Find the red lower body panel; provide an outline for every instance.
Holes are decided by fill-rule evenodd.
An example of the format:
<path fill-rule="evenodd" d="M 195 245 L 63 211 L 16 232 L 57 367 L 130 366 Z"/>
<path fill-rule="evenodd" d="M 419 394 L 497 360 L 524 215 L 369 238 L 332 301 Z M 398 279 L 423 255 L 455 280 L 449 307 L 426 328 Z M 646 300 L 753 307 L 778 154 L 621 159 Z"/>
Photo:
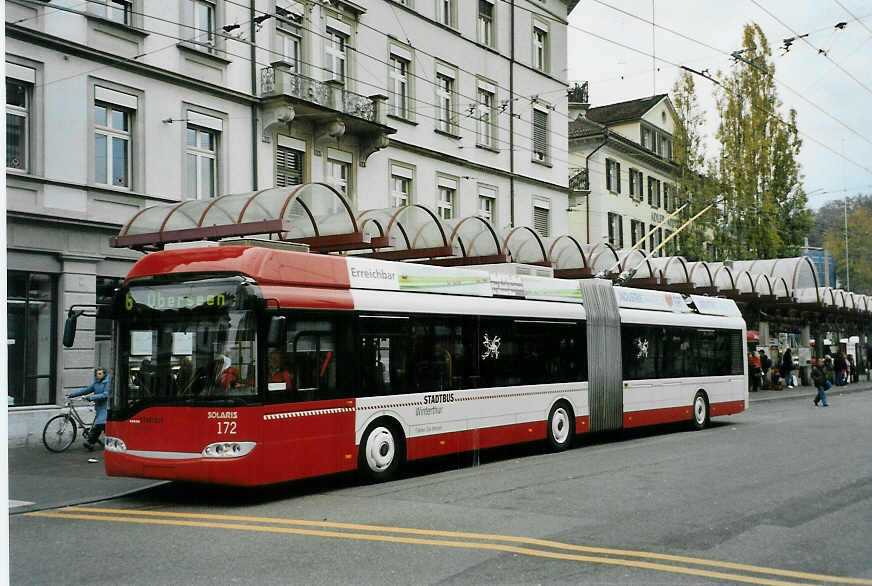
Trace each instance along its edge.
<path fill-rule="evenodd" d="M 408 439 L 407 445 L 407 459 L 412 460 L 438 456 L 478 449 L 483 449 L 544 439 L 547 431 L 547 422 L 542 421 L 533 422 L 449 433 Z M 576 417 L 576 433 L 583 433 L 589 431 L 589 417 Z"/>
<path fill-rule="evenodd" d="M 689 420 L 693 418 L 692 407 L 688 406 L 674 407 L 623 413 L 623 428 L 630 428 Z M 739 413 L 744 410 L 744 400 L 730 402 L 712 403 L 709 409 L 710 417 Z"/>

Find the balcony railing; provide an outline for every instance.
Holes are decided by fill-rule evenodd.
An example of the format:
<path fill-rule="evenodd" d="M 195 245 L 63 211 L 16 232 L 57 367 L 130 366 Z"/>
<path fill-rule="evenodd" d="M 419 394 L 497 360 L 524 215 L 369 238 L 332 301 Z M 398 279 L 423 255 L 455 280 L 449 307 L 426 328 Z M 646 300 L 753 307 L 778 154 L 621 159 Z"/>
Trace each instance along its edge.
<path fill-rule="evenodd" d="M 374 100 L 347 90 L 338 82 L 323 82 L 292 72 L 287 65 L 274 65 L 261 69 L 261 96 L 270 97 L 285 95 L 328 108 L 359 118 L 372 122 L 376 122 L 376 105 Z"/>
<path fill-rule="evenodd" d="M 589 190 L 589 180 L 588 169 L 580 169 L 578 172 L 571 176 L 569 180 L 569 189 L 572 191 L 582 191 Z"/>

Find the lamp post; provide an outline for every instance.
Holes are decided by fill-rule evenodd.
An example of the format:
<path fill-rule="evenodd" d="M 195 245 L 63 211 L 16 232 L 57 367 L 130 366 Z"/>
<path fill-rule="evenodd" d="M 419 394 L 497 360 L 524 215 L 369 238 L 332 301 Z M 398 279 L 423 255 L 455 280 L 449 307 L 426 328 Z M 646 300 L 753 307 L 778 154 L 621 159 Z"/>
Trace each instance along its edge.
<path fill-rule="evenodd" d="M 846 279 L 846 290 L 850 291 L 849 257 L 848 238 L 848 227 L 847 204 L 847 192 L 846 190 L 844 200 L 844 212 L 845 234 L 845 247 Z"/>

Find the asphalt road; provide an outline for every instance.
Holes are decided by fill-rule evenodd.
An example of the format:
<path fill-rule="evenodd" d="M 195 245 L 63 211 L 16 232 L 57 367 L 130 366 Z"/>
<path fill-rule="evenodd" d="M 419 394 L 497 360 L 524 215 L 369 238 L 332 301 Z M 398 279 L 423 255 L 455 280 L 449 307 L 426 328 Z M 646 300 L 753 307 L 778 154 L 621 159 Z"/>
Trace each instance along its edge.
<path fill-rule="evenodd" d="M 10 517 L 11 583 L 239 584 L 556 584 L 838 583 L 835 576 L 854 578 L 853 584 L 872 584 L 872 392 L 831 397 L 831 407 L 814 409 L 807 399 L 755 403 L 747 413 L 714 421 L 712 428 L 698 433 L 672 426 L 583 441 L 578 448 L 557 455 L 533 445 L 446 458 L 413 465 L 398 481 L 377 485 L 361 484 L 350 474 L 256 490 L 241 490 L 170 483 L 133 495 L 80 507 Z"/>

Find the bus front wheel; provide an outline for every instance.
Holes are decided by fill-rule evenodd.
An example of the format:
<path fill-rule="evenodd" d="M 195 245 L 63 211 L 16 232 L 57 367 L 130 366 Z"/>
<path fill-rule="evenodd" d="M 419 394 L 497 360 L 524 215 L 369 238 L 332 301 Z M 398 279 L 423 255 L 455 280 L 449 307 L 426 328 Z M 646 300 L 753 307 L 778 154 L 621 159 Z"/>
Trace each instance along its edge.
<path fill-rule="evenodd" d="M 403 439 L 396 426 L 385 420 L 378 420 L 370 425 L 362 436 L 359 458 L 359 468 L 369 480 L 379 482 L 389 480 L 396 475 L 403 457 Z"/>
<path fill-rule="evenodd" d="M 547 432 L 548 444 L 553 451 L 557 452 L 566 450 L 571 444 L 574 433 L 574 419 L 571 407 L 564 401 L 558 401 L 552 408 L 549 414 L 547 425 Z"/>
<path fill-rule="evenodd" d="M 709 413 L 709 406 L 706 394 L 702 391 L 698 391 L 695 396 L 692 407 L 693 415 L 692 422 L 694 430 L 702 430 L 708 425 L 710 416 Z"/>

